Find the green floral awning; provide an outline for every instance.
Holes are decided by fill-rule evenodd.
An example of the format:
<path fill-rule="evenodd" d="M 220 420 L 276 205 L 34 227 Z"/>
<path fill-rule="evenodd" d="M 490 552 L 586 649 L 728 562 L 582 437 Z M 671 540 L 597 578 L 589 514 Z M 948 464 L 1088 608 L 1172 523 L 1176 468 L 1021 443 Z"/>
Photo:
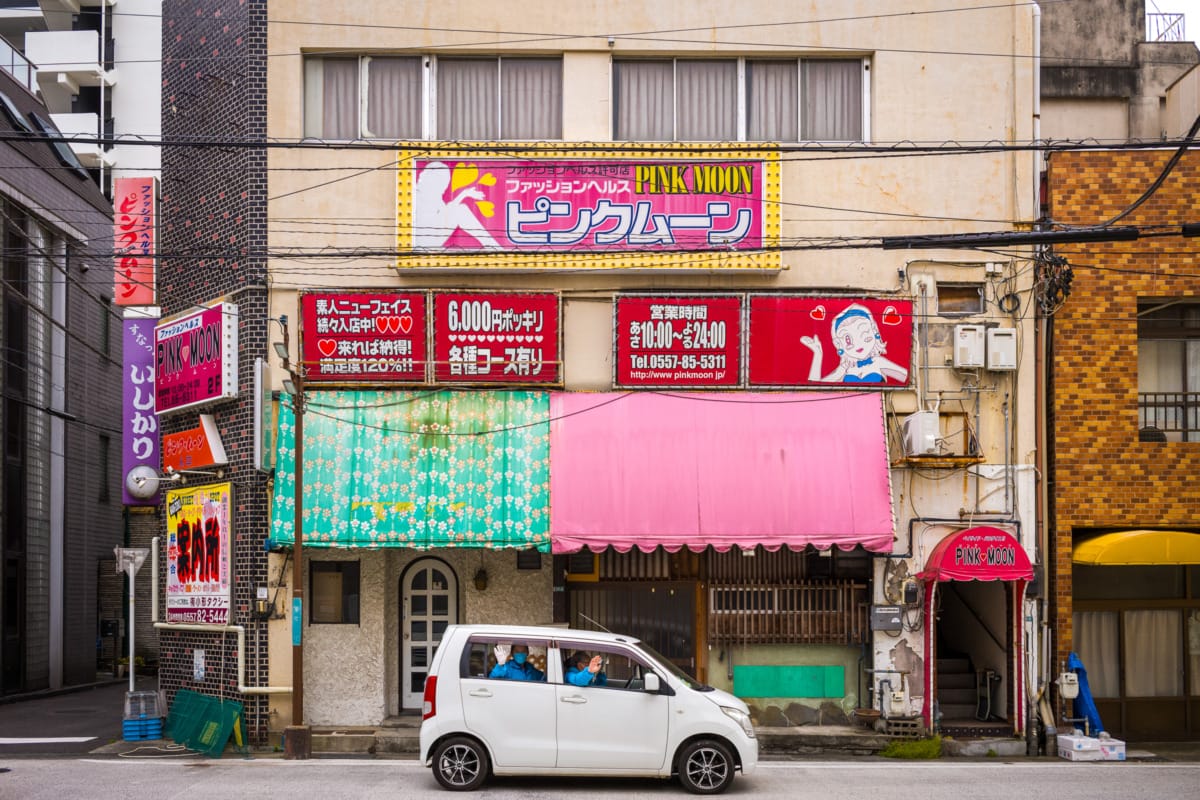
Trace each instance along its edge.
<path fill-rule="evenodd" d="M 451 547 L 528 548 L 549 552 L 549 394 L 536 391 L 324 391 L 308 393 L 304 424 L 303 521 L 305 546 L 382 548 L 387 547 L 433 548 Z M 271 538 L 282 544 L 294 543 L 295 493 L 295 419 L 289 402 L 280 403 Z"/>

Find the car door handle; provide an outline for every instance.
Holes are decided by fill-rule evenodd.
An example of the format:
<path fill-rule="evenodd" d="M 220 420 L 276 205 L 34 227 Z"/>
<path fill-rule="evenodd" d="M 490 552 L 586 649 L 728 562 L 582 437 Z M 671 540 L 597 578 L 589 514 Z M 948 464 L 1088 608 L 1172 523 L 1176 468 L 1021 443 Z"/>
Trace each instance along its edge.
<path fill-rule="evenodd" d="M 469 696 L 480 697 L 491 697 L 493 696 L 491 691 L 484 688 L 474 689 L 469 691 Z"/>
<path fill-rule="evenodd" d="M 588 701 L 585 697 L 578 695 L 573 695 L 571 696 L 564 696 L 561 698 L 562 702 L 576 704 L 584 704 Z"/>

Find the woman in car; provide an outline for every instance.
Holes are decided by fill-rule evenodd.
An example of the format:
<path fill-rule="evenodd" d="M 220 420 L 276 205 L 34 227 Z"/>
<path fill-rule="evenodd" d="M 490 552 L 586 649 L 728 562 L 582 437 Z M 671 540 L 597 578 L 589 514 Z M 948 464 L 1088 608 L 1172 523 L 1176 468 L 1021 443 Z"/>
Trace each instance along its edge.
<path fill-rule="evenodd" d="M 529 681 L 545 681 L 545 673 L 539 670 L 528 661 L 528 646 L 523 644 L 513 644 L 511 657 L 505 657 L 501 646 L 495 649 L 497 663 L 490 673 L 488 678 Z"/>

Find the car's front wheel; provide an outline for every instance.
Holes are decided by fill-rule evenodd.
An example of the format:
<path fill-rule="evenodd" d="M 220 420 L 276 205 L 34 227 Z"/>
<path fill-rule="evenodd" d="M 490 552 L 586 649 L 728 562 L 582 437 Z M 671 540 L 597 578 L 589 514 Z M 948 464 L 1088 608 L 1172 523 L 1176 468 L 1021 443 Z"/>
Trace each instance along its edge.
<path fill-rule="evenodd" d="M 488 776 L 488 757 L 485 749 L 478 741 L 465 737 L 452 737 L 439 744 L 434 753 L 433 762 L 433 772 L 437 781 L 443 788 L 454 791 L 470 791 L 479 788 Z"/>
<path fill-rule="evenodd" d="M 734 759 L 728 747 L 717 740 L 699 740 L 690 744 L 681 751 L 678 761 L 678 773 L 679 779 L 685 789 L 693 794 L 717 794 L 723 792 L 733 782 L 735 767 Z"/>

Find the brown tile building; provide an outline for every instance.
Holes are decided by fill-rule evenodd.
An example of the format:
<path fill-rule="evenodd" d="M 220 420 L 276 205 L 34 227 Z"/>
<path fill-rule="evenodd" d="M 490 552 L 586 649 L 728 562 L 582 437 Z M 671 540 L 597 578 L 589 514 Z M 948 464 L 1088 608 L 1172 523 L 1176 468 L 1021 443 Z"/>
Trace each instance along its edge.
<path fill-rule="evenodd" d="M 1052 654 L 1056 673 L 1074 651 L 1083 659 L 1104 727 L 1115 735 L 1135 739 L 1200 737 L 1200 486 L 1194 477 L 1200 464 L 1200 267 L 1198 240 L 1180 237 L 1180 225 L 1200 220 L 1196 202 L 1200 176 L 1200 152 L 1186 154 L 1145 202 L 1112 224 L 1139 228 L 1137 241 L 1055 246 L 1067 263 L 1042 267 L 1043 297 L 1066 285 L 1068 297 L 1047 307 L 1049 509 L 1046 521 L 1053 559 L 1048 568 L 1056 631 Z M 1054 153 L 1048 165 L 1048 216 L 1059 225 L 1094 226 L 1110 221 L 1134 204 L 1166 169 L 1173 149 Z"/>

